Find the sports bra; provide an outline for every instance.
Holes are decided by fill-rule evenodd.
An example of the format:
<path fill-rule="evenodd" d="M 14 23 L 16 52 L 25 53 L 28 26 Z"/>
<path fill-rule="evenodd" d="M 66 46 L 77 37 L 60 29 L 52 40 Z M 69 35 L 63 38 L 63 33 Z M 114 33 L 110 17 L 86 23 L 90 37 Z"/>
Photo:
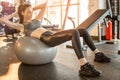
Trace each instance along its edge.
<path fill-rule="evenodd" d="M 24 24 L 24 32 L 25 36 L 30 36 L 31 33 L 36 29 L 42 26 L 41 25 L 41 24 L 39 20 L 32 20 L 32 21 L 28 23 L 24 23 L 23 26 Z"/>

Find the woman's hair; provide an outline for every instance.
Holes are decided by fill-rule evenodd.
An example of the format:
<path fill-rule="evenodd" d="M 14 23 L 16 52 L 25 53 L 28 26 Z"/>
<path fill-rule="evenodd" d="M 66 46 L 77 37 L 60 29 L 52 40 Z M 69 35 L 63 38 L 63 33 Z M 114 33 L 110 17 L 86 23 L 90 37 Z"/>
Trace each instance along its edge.
<path fill-rule="evenodd" d="M 23 13 L 26 9 L 27 8 L 31 6 L 31 4 L 25 3 L 24 4 L 20 4 L 18 7 L 18 14 L 20 21 L 19 23 L 23 23 L 24 18 L 22 14 L 22 11 Z"/>

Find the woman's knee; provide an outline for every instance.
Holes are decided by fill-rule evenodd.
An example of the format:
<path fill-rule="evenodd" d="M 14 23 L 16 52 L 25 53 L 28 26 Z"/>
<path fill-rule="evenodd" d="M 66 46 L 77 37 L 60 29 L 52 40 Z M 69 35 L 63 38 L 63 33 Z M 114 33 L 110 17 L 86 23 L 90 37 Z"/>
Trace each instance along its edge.
<path fill-rule="evenodd" d="M 86 29 L 81 29 L 81 31 L 85 33 L 88 32 Z"/>
<path fill-rule="evenodd" d="M 80 35 L 80 33 L 78 29 L 75 29 L 73 33 L 73 34 L 81 36 Z"/>
<path fill-rule="evenodd" d="M 81 36 L 84 35 L 89 34 L 87 30 L 85 29 L 79 29 L 79 34 L 80 32 Z"/>

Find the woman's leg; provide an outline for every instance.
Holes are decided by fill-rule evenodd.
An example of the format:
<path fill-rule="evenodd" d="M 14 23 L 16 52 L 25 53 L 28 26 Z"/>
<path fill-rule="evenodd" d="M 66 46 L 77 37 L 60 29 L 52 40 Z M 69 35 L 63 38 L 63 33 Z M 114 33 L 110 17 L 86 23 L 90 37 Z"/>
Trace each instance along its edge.
<path fill-rule="evenodd" d="M 75 30 L 73 34 L 71 40 L 72 38 L 72 45 L 74 50 L 78 57 L 78 59 L 83 58 L 84 58 L 81 46 L 80 39 L 80 35 L 78 31 L 79 30 Z M 79 55 L 80 54 L 82 55 Z"/>
<path fill-rule="evenodd" d="M 83 36 L 83 38 L 86 43 L 90 48 L 93 52 L 94 51 L 98 52 L 100 50 L 96 49 L 96 46 L 95 46 L 91 37 L 87 31 L 85 29 L 77 28 L 80 34 L 79 38 L 81 36 L 82 38 Z M 56 34 L 60 34 L 71 33 L 72 32 L 73 33 L 75 29 L 69 29 L 71 30 L 66 30 L 55 33 Z"/>
<path fill-rule="evenodd" d="M 80 72 L 79 70 L 80 75 L 87 76 L 92 76 L 90 77 L 99 76 L 101 72 L 96 69 L 90 64 L 88 63 L 86 59 L 85 60 L 81 47 L 80 40 L 79 36 L 80 38 L 80 35 L 78 31 L 74 29 L 75 30 L 69 30 L 71 31 L 67 30 L 67 34 L 66 31 L 62 31 L 55 34 L 52 34 L 48 35 L 50 33 L 44 34 L 42 35 L 40 40 L 42 40 L 42 41 L 50 46 L 55 46 L 65 42 L 65 41 L 72 40 L 72 45 L 77 56 L 80 61 L 80 65 L 81 67 L 80 68 Z"/>
<path fill-rule="evenodd" d="M 65 42 L 71 40 L 72 34 L 74 33 L 75 29 L 70 29 L 72 30 L 65 30 L 54 33 L 52 33 L 48 31 L 42 34 L 42 35 L 40 39 L 41 40 L 46 44 L 52 46 L 56 46 Z"/>
<path fill-rule="evenodd" d="M 72 45 L 76 54 L 78 58 L 78 59 L 83 58 L 83 53 L 81 47 L 81 45 L 79 37 L 80 36 L 78 31 L 74 29 L 72 30 L 67 30 L 58 32 L 54 34 L 49 34 L 49 31 L 47 34 L 43 34 L 41 37 L 41 41 L 42 41 L 46 44 L 52 47 L 55 46 L 56 46 L 70 40 L 72 40 Z"/>
<path fill-rule="evenodd" d="M 92 51 L 96 50 L 96 46 L 95 46 L 91 37 L 86 29 L 78 29 L 78 30 L 80 34 L 83 38 L 85 42 L 89 47 Z"/>
<path fill-rule="evenodd" d="M 84 37 L 82 38 L 84 39 L 86 43 L 93 52 L 96 53 L 100 52 L 96 47 L 93 42 L 92 38 L 91 37 L 87 31 L 86 29 L 82 29 L 78 27 L 77 30 L 79 31 L 80 35 L 80 37 Z M 75 29 L 68 29 L 70 30 L 65 30 L 55 33 L 56 34 L 62 34 L 74 32 Z"/>
<path fill-rule="evenodd" d="M 104 54 L 104 53 L 99 51 L 94 44 L 92 39 L 87 31 L 88 30 L 82 29 L 81 30 L 78 26 L 77 30 L 78 28 L 79 32 L 85 41 L 86 43 L 89 47 L 95 54 L 95 58 L 94 61 L 98 62 L 102 62 L 102 63 L 106 62 L 110 62 L 112 60 L 110 58 L 105 55 Z"/>

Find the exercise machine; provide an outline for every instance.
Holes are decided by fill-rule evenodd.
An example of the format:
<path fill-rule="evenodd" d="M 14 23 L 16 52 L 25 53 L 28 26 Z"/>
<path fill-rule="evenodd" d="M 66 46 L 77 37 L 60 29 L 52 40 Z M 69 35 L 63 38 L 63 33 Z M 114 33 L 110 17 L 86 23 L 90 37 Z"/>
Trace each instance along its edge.
<path fill-rule="evenodd" d="M 14 12 L 15 12 L 15 6 L 8 2 L 2 1 L 0 4 L 1 8 L 0 6 L 0 15 L 1 13 L 0 17 L 11 14 Z M 19 31 L 15 29 L 13 29 L 4 24 L 0 23 L 3 29 L 4 29 L 5 35 L 7 38 L 7 39 L 3 41 L 13 41 L 11 40 L 15 39 L 17 38 L 13 35 L 16 33 L 19 33 Z M 15 21 L 14 18 L 11 18 L 10 21 Z M 12 37 L 12 39 L 9 38 L 9 35 L 13 36 Z"/>
<path fill-rule="evenodd" d="M 109 8 L 110 9 L 98 9 L 84 21 L 78 26 L 85 29 L 88 31 L 88 32 L 92 30 L 94 26 L 95 27 L 98 23 L 98 37 L 99 39 L 97 43 L 95 43 L 95 45 L 99 45 L 105 43 L 106 43 L 106 41 L 102 41 L 101 36 L 101 29 L 100 22 L 103 21 L 104 21 L 105 24 L 107 24 L 106 17 L 107 19 L 108 15 L 111 17 L 112 17 L 112 13 L 111 9 L 110 5 L 111 7 L 110 2 L 111 1 L 107 0 Z M 83 48 L 83 50 L 86 50 L 87 49 L 87 45 L 84 45 Z M 65 47 L 72 48 L 72 46 L 70 45 L 68 45 Z"/>

